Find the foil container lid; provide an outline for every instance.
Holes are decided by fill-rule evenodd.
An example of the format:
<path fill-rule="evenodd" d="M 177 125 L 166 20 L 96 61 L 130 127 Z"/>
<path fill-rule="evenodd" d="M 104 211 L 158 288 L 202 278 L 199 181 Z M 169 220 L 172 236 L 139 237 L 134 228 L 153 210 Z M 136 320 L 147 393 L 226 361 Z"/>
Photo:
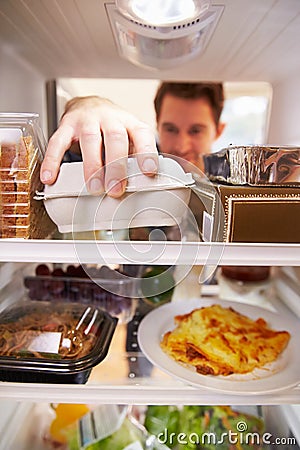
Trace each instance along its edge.
<path fill-rule="evenodd" d="M 212 154 L 204 155 L 204 166 L 206 176 L 212 181 L 236 185 L 291 185 L 300 184 L 300 148 L 289 146 L 252 146 L 230 146 Z"/>

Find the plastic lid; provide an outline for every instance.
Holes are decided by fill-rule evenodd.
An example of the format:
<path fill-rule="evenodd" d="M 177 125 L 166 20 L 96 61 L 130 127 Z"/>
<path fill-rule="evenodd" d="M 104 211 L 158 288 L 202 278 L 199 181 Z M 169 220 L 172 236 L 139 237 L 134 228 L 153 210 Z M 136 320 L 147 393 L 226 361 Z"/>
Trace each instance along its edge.
<path fill-rule="evenodd" d="M 254 282 L 263 281 L 269 278 L 270 274 L 270 267 L 266 266 L 260 266 L 256 267 L 252 266 L 222 266 L 221 269 L 222 274 L 227 278 L 238 281 L 245 282 Z"/>
<path fill-rule="evenodd" d="M 7 309 L 0 314 L 0 363 L 3 368 L 27 369 L 70 373 L 90 368 L 102 360 L 106 354 L 117 320 L 99 309 L 79 304 L 69 303 L 57 303 L 34 301 L 28 302 L 24 301 Z"/>
<path fill-rule="evenodd" d="M 38 275 L 24 277 L 24 284 L 27 289 L 27 295 L 29 299 L 39 301 L 63 302 L 78 303 L 97 307 L 107 312 L 112 316 L 117 317 L 121 323 L 126 323 L 131 320 L 135 311 L 136 302 L 133 297 L 137 297 L 138 293 L 138 284 L 136 278 L 127 276 L 105 266 L 98 268 L 87 267 L 84 269 L 80 266 L 76 267 L 72 265 L 68 265 L 66 271 L 60 268 L 50 271 L 49 267 L 44 264 L 40 264 L 37 268 Z"/>

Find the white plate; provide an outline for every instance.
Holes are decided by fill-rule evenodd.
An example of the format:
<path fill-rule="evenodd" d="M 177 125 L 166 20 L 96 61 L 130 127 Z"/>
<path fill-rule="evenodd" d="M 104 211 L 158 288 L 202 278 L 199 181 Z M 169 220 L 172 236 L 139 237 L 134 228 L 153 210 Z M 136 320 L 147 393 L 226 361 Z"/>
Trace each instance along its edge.
<path fill-rule="evenodd" d="M 286 317 L 259 307 L 241 303 L 209 298 L 199 298 L 186 301 L 166 304 L 150 312 L 142 321 L 138 330 L 138 342 L 143 353 L 153 364 L 172 376 L 197 387 L 202 387 L 219 391 L 237 394 L 258 394 L 275 392 L 293 387 L 300 383 L 300 362 L 299 339 L 299 323 L 295 318 Z M 160 342 L 165 332 L 174 329 L 174 316 L 187 313 L 198 307 L 211 305 L 217 303 L 224 307 L 230 307 L 254 320 L 260 317 L 266 320 L 269 326 L 277 331 L 284 330 L 289 331 L 291 338 L 287 347 L 274 363 L 270 364 L 246 374 L 235 374 L 227 376 L 216 376 L 199 374 L 192 368 L 188 368 L 178 363 L 166 354 L 160 347 Z"/>

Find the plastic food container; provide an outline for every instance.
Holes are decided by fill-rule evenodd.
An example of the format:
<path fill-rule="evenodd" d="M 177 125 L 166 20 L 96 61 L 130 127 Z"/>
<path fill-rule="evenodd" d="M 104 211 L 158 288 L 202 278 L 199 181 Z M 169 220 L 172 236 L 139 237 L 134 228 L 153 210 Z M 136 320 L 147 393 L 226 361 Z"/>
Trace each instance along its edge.
<path fill-rule="evenodd" d="M 137 299 L 134 296 L 136 289 L 136 279 L 128 277 L 108 267 L 103 266 L 99 269 L 87 269 L 87 272 L 80 266 L 69 265 L 65 270 L 61 269 L 57 269 L 51 270 L 48 266 L 43 264 L 37 267 L 37 275 L 24 277 L 24 284 L 26 288 L 29 299 L 38 301 L 67 302 L 72 302 L 84 304 L 99 308 L 107 312 L 111 315 L 119 319 L 119 323 L 126 323 L 131 320 L 135 312 Z"/>
<path fill-rule="evenodd" d="M 135 156 L 128 158 L 127 166 L 128 180 L 125 194 L 119 199 L 112 198 L 105 194 L 98 196 L 93 196 L 88 193 L 85 185 L 82 162 L 66 163 L 61 166 L 59 175 L 56 182 L 50 186 L 45 186 L 44 191 L 37 193 L 35 198 L 44 200 L 45 207 L 50 217 L 57 225 L 60 233 L 79 232 L 97 230 L 111 230 L 150 226 L 168 226 L 180 223 L 188 204 L 191 192 L 189 188 L 194 182 L 192 175 L 184 172 L 181 166 L 172 159 L 159 156 L 159 170 L 157 176 L 149 177 L 141 173 Z"/>
<path fill-rule="evenodd" d="M 273 281 L 271 274 L 270 267 L 262 266 L 222 266 L 218 272 L 217 277 L 219 288 L 219 297 L 224 299 L 254 304 L 271 309 L 272 309 L 269 299 Z"/>
<path fill-rule="evenodd" d="M 40 127 L 38 114 L 28 113 L 0 113 L 0 238 L 40 238 L 47 237 L 56 228 L 49 218 L 44 208 L 43 204 L 33 199 L 36 191 L 42 189 L 39 172 L 45 148 L 45 141 Z"/>
<path fill-rule="evenodd" d="M 300 184 L 300 147 L 284 146 L 231 146 L 213 154 L 204 155 L 205 173 L 210 180 L 237 185 L 242 185 L 246 184 L 253 185 L 261 185 Z"/>
<path fill-rule="evenodd" d="M 60 303 L 23 301 L 6 309 L 0 315 L 0 381 L 48 383 L 73 383 L 82 384 L 86 382 L 92 368 L 103 360 L 107 354 L 114 331 L 118 320 L 100 309 L 73 303 Z"/>

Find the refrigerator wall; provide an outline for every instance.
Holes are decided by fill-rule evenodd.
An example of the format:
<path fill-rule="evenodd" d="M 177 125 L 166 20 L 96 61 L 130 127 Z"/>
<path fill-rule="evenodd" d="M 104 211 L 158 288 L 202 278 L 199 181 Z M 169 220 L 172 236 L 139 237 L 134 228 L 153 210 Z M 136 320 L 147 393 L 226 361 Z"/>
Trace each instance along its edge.
<path fill-rule="evenodd" d="M 46 137 L 47 135 L 46 98 L 46 90 L 45 85 L 46 77 L 39 71 L 38 67 L 34 67 L 29 63 L 20 55 L 7 45 L 0 39 L 0 91 L 1 101 L 0 105 L 1 112 L 36 112 L 40 114 L 41 124 Z"/>

